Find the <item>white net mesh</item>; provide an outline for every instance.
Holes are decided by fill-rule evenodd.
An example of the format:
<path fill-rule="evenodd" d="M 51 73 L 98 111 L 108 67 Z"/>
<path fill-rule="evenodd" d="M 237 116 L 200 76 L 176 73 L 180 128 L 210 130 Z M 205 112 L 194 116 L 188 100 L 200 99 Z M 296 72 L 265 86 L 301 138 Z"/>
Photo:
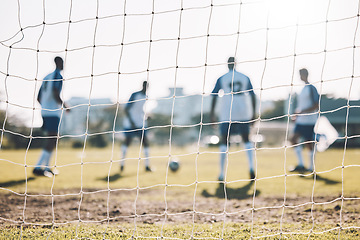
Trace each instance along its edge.
<path fill-rule="evenodd" d="M 245 231 L 245 237 L 258 238 L 291 236 L 310 237 L 336 231 L 339 238 L 348 230 L 357 231 L 360 227 L 358 219 L 359 190 L 355 185 L 360 165 L 356 158 L 359 150 L 347 149 L 359 145 L 359 89 L 359 0 L 344 2 L 338 0 L 316 1 L 176 1 L 70 1 L 63 2 L 38 2 L 8 1 L 1 3 L 0 64 L 1 123 L 0 160 L 2 175 L 0 185 L 2 207 L 0 220 L 4 225 L 49 226 L 47 237 L 56 236 L 59 227 L 76 225 L 72 238 L 93 237 L 82 230 L 84 224 L 96 224 L 103 238 L 108 238 L 114 222 L 119 229 L 130 229 L 132 238 L 225 239 L 238 230 Z M 218 144 L 217 129 L 222 122 L 211 122 L 209 115 L 216 79 L 226 72 L 227 60 L 229 56 L 236 56 L 236 69 L 250 77 L 257 100 L 256 118 L 250 121 L 254 153 L 255 179 L 248 179 L 247 152 L 238 138 L 227 135 L 225 179 L 217 182 L 219 150 L 210 146 Z M 318 117 L 326 116 L 339 132 L 334 145 L 339 148 L 312 157 L 314 168 L 311 173 L 289 173 L 289 166 L 294 163 L 293 149 L 310 142 L 288 143 L 293 131 L 294 104 L 304 84 L 299 81 L 298 70 L 305 67 L 309 70 L 310 82 L 320 93 Z M 56 137 L 39 135 L 41 106 L 37 102 L 37 94 L 42 83 L 54 80 L 41 80 L 53 67 L 52 62 L 55 56 L 62 56 L 65 64 L 61 97 L 67 104 L 61 107 L 60 127 Z M 143 124 L 139 141 L 132 144 L 126 157 L 122 157 L 120 147 L 125 135 L 134 131 L 122 128 L 127 104 L 145 102 Z M 61 173 L 49 179 L 36 180 L 31 173 L 40 152 L 36 149 L 41 141 L 48 138 L 57 139 L 50 166 Z M 139 90 L 144 79 L 150 84 L 144 100 L 128 100 L 131 94 Z M 145 131 L 150 141 L 150 157 L 144 156 L 144 143 Z M 176 158 L 180 163 L 180 172 L 172 173 L 168 166 Z M 142 169 L 147 158 L 154 167 L 154 173 L 145 173 Z M 191 227 L 169 231 L 168 227 L 186 223 Z M 211 225 L 220 224 L 203 231 L 199 225 Z M 126 163 L 124 172 L 119 173 L 119 164 Z M 233 97 L 246 91 L 228 93 Z M 159 223 L 152 229 L 143 226 Z M 316 140 L 320 136 L 315 126 Z M 19 179 L 13 180 L 11 171 Z M 325 164 L 326 158 L 335 158 Z M 7 148 L 19 148 L 15 152 Z M 13 202 L 6 207 L 6 201 Z"/>

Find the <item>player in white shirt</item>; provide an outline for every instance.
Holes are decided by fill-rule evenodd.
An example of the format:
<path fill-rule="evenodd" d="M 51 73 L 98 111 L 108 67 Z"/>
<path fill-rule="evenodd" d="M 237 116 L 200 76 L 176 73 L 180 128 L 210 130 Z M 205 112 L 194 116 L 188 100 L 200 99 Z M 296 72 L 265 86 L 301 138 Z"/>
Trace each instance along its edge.
<path fill-rule="evenodd" d="M 304 165 L 302 155 L 302 150 L 303 146 L 301 145 L 294 147 L 296 155 L 298 160 L 298 164 L 295 168 L 289 171 L 305 172 L 308 171 L 312 172 L 315 155 L 314 142 L 315 140 L 314 127 L 318 118 L 319 102 L 319 95 L 315 87 L 309 83 L 308 78 L 308 70 L 304 68 L 299 70 L 301 80 L 306 84 L 297 99 L 297 107 L 295 121 L 295 126 L 294 133 L 290 140 L 292 144 L 298 144 L 300 139 L 306 142 L 305 146 L 309 149 L 309 168 L 305 168 Z"/>
<path fill-rule="evenodd" d="M 133 137 L 139 137 L 142 142 L 144 147 L 145 163 L 145 171 L 150 172 L 152 171 L 150 167 L 149 154 L 149 145 L 146 132 L 147 122 L 145 118 L 144 107 L 145 102 L 147 97 L 146 93 L 148 86 L 147 81 L 144 81 L 142 91 L 134 92 L 131 96 L 125 108 L 125 116 L 123 124 L 125 135 L 125 141 L 122 145 L 122 160 L 120 166 L 121 173 L 124 169 L 124 167 L 127 150 L 131 143 Z"/>
<path fill-rule="evenodd" d="M 63 78 L 60 72 L 63 70 L 63 59 L 60 57 L 55 57 L 54 62 L 55 60 L 56 67 L 55 71 L 49 74 L 45 77 L 38 94 L 38 101 L 41 105 L 42 110 L 41 113 L 43 120 L 43 124 L 42 128 L 46 133 L 49 138 L 46 139 L 46 142 L 41 154 L 35 167 L 32 174 L 39 176 L 46 176 L 50 177 L 54 174 L 49 167 L 49 164 L 53 150 L 56 145 L 56 138 L 58 131 L 61 113 L 61 108 L 63 104 L 66 109 L 66 106 L 60 97 L 60 93 L 62 89 Z"/>
<path fill-rule="evenodd" d="M 240 134 L 244 143 L 249 163 L 249 171 L 251 180 L 255 178 L 255 174 L 253 160 L 253 143 L 249 141 L 250 123 L 254 118 L 256 102 L 256 97 L 253 91 L 253 88 L 249 78 L 245 75 L 235 70 L 235 58 L 231 56 L 228 60 L 228 64 L 229 72 L 219 78 L 212 92 L 213 94 L 210 115 L 212 122 L 215 122 L 215 115 L 214 113 L 219 91 L 222 89 L 224 91 L 224 95 L 221 99 L 221 107 L 219 119 L 221 123 L 220 128 L 220 168 L 219 181 L 223 181 L 224 179 L 226 160 L 226 154 L 228 142 L 228 136 L 235 134 Z"/>

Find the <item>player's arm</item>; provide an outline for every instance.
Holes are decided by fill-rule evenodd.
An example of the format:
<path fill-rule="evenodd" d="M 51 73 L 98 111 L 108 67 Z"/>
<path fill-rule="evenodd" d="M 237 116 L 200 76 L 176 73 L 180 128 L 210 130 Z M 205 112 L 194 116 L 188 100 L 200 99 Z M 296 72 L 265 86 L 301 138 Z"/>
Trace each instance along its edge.
<path fill-rule="evenodd" d="M 256 117 L 256 96 L 253 90 L 253 87 L 249 78 L 248 77 L 249 82 L 248 80 L 248 89 L 246 90 L 250 90 L 249 93 L 251 98 L 253 113 L 252 119 L 255 119 Z"/>
<path fill-rule="evenodd" d="M 129 120 L 130 123 L 133 129 L 134 128 L 136 127 L 131 115 L 130 112 L 129 112 L 133 104 L 133 102 L 135 99 L 135 93 L 133 93 L 130 98 L 128 102 L 125 107 L 124 111 L 126 116 Z"/>
<path fill-rule="evenodd" d="M 212 99 L 210 112 L 210 116 L 211 122 L 215 122 L 215 115 L 214 113 L 217 101 L 217 97 L 216 95 L 212 95 Z"/>
<path fill-rule="evenodd" d="M 299 114 L 306 113 L 312 113 L 318 111 L 319 107 L 319 105 L 320 104 L 316 103 L 314 104 L 310 107 L 299 112 Z"/>
<path fill-rule="evenodd" d="M 212 97 L 210 113 L 210 118 L 211 122 L 215 122 L 216 121 L 215 116 L 215 111 L 217 100 L 218 95 L 217 97 L 217 95 L 221 88 L 220 79 L 222 78 L 219 78 L 216 83 L 214 88 L 212 92 Z"/>
<path fill-rule="evenodd" d="M 303 110 L 299 112 L 299 114 L 306 113 L 313 113 L 319 110 L 319 95 L 315 87 L 311 85 L 310 86 L 310 101 L 312 101 L 312 105 L 308 108 L 304 109 Z"/>
<path fill-rule="evenodd" d="M 63 102 L 61 98 L 60 97 L 60 91 L 56 88 L 54 88 L 53 91 L 53 95 L 56 102 L 60 104 L 63 104 Z"/>
<path fill-rule="evenodd" d="M 56 81 L 54 85 L 53 90 L 52 90 L 55 101 L 61 105 L 63 105 L 66 109 L 66 111 L 70 111 L 70 109 L 68 109 L 67 105 L 63 101 L 60 96 L 60 94 L 62 87 L 62 81 L 60 80 L 61 81 Z"/>
<path fill-rule="evenodd" d="M 40 104 L 41 101 L 42 89 L 41 86 L 37 97 L 37 100 Z"/>

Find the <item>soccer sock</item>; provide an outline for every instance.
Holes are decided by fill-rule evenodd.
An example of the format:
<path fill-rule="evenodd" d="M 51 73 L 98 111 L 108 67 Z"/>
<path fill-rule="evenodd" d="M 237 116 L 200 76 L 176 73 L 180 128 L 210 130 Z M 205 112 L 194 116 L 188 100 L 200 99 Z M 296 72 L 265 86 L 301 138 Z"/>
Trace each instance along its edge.
<path fill-rule="evenodd" d="M 49 168 L 50 158 L 51 160 L 52 150 L 51 152 L 44 150 L 45 153 L 46 151 L 44 159 L 44 163 L 43 165 L 47 166 L 44 168 L 48 169 Z"/>
<path fill-rule="evenodd" d="M 224 179 L 225 171 L 226 155 L 227 146 L 223 144 L 221 145 L 220 146 L 220 173 L 219 178 L 220 178 Z"/>
<path fill-rule="evenodd" d="M 145 162 L 145 167 L 149 167 L 149 147 L 144 147 Z"/>
<path fill-rule="evenodd" d="M 120 164 L 122 166 L 124 166 L 125 162 L 125 160 L 124 160 L 126 156 L 127 150 L 128 147 L 126 145 L 122 145 L 121 148 L 122 152 L 122 156 Z"/>
<path fill-rule="evenodd" d="M 247 142 L 244 144 L 246 151 L 247 155 L 249 164 L 249 169 L 250 171 L 254 171 L 253 160 L 254 156 L 253 152 L 255 151 L 251 148 L 253 148 L 253 144 L 251 142 Z"/>
<path fill-rule="evenodd" d="M 300 166 L 304 166 L 302 152 L 302 146 L 297 146 L 294 148 L 298 161 L 298 165 Z"/>
<path fill-rule="evenodd" d="M 315 157 L 315 152 L 317 152 L 313 149 L 314 150 L 310 150 L 309 153 L 309 161 L 310 159 L 309 164 L 310 162 L 309 166 L 309 170 L 313 170 L 314 169 Z"/>
<path fill-rule="evenodd" d="M 36 165 L 35 164 L 35 168 L 41 168 L 42 165 L 48 166 L 50 157 L 52 152 L 46 151 L 48 150 L 43 149 L 38 161 Z"/>

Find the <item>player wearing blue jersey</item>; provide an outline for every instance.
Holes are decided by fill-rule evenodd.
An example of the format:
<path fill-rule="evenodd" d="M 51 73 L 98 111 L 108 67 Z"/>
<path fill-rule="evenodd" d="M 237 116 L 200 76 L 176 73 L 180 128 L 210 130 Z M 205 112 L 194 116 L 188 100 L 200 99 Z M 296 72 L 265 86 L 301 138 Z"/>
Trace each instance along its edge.
<path fill-rule="evenodd" d="M 149 145 L 146 132 L 147 122 L 145 118 L 144 106 L 146 99 L 146 93 L 148 86 L 148 82 L 144 80 L 143 86 L 141 91 L 135 92 L 132 94 L 125 108 L 125 116 L 123 124 L 124 129 L 125 133 L 125 141 L 122 145 L 122 160 L 120 166 L 121 173 L 124 169 L 125 159 L 128 147 L 130 146 L 133 137 L 139 137 L 142 142 L 144 147 L 145 163 L 145 171 L 150 172 L 152 171 L 150 167 L 149 156 Z"/>
<path fill-rule="evenodd" d="M 42 129 L 46 132 L 47 136 L 44 148 L 33 171 L 33 174 L 39 176 L 46 176 L 50 177 L 54 174 L 49 167 L 49 164 L 53 150 L 56 144 L 56 138 L 58 131 L 61 113 L 61 108 L 63 104 L 66 109 L 65 105 L 60 97 L 60 93 L 62 89 L 62 78 L 61 72 L 63 69 L 63 59 L 60 57 L 55 57 L 54 62 L 55 60 L 56 67 L 55 71 L 49 74 L 45 77 L 40 89 L 37 100 L 41 105 L 41 113 L 43 121 Z"/>
<path fill-rule="evenodd" d="M 217 101 L 219 91 L 222 89 L 224 91 L 224 95 L 221 99 L 221 106 L 219 118 L 220 123 L 220 169 L 219 180 L 224 181 L 226 158 L 226 154 L 229 135 L 240 134 L 241 136 L 246 150 L 249 163 L 249 171 L 251 180 L 255 178 L 255 174 L 253 160 L 253 143 L 249 141 L 250 121 L 255 118 L 256 97 L 253 91 L 253 88 L 249 78 L 245 75 L 235 70 L 235 58 L 231 56 L 228 60 L 228 65 L 229 71 L 218 79 L 212 92 L 213 94 L 210 115 L 212 123 L 215 121 L 215 115 L 214 113 Z"/>
<path fill-rule="evenodd" d="M 319 102 L 319 95 L 315 87 L 309 83 L 308 78 L 308 70 L 304 68 L 299 70 L 300 78 L 306 85 L 305 85 L 297 99 L 297 107 L 295 121 L 295 126 L 294 133 L 290 140 L 292 144 L 298 144 L 300 139 L 306 142 L 305 146 L 309 149 L 309 168 L 305 168 L 304 166 L 302 154 L 302 145 L 296 146 L 294 147 L 296 155 L 298 160 L 298 164 L 295 168 L 289 171 L 305 172 L 308 171 L 313 172 L 313 167 L 316 149 L 314 147 L 315 136 L 314 131 L 314 127 L 318 118 Z"/>

